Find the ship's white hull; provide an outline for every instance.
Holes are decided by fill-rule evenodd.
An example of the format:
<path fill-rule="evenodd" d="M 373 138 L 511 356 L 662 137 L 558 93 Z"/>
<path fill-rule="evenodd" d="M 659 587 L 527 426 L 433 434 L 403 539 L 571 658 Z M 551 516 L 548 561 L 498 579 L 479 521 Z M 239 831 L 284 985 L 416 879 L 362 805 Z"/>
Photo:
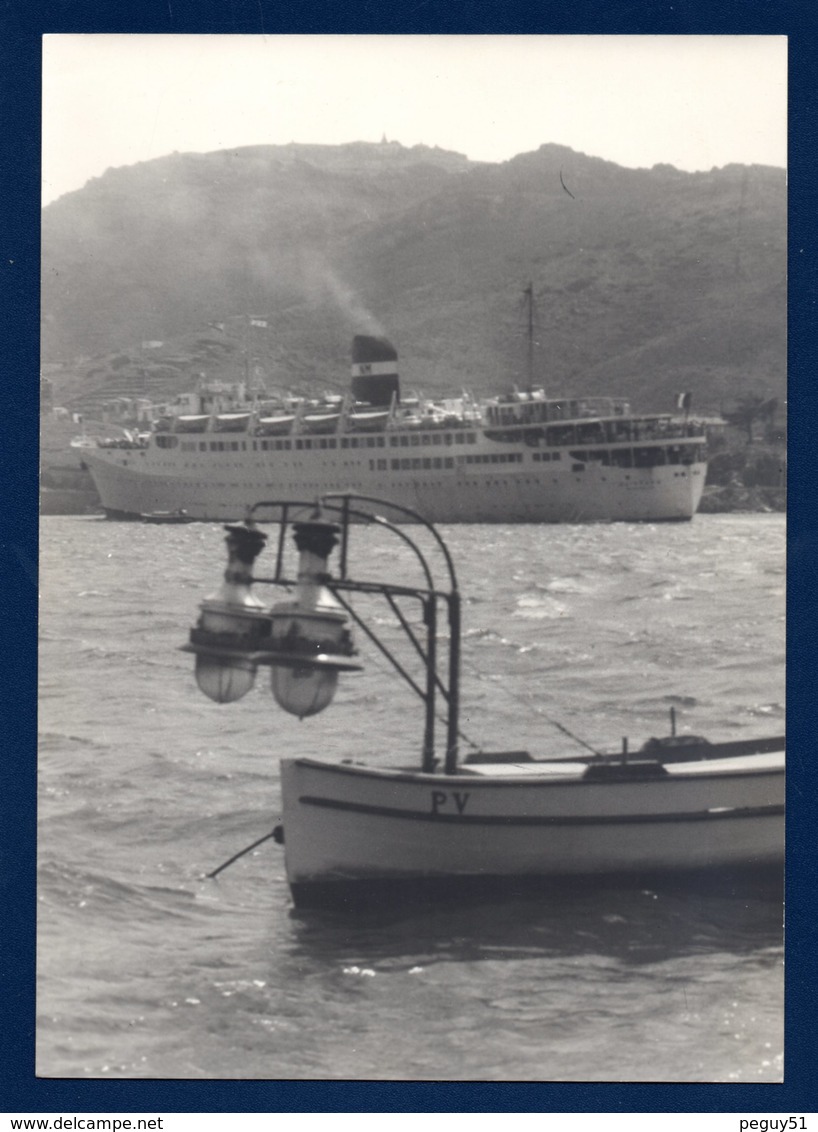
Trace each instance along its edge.
<path fill-rule="evenodd" d="M 666 766 L 661 776 L 592 781 L 582 764 L 524 764 L 519 767 L 490 767 L 450 776 L 328 764 L 309 759 L 282 760 L 283 831 L 288 880 L 297 903 L 309 903 L 360 890 L 360 886 L 533 879 L 590 878 L 784 867 L 784 752 Z"/>
<path fill-rule="evenodd" d="M 306 454 L 251 451 L 168 453 L 152 446 L 145 448 L 103 448 L 83 453 L 105 511 L 113 517 L 135 517 L 148 512 L 184 510 L 193 519 L 220 521 L 241 520 L 249 504 L 262 499 L 280 498 L 311 499 L 323 493 L 349 491 L 386 498 L 420 513 L 431 522 L 490 523 L 616 521 L 675 521 L 691 519 L 697 510 L 704 487 L 706 468 L 705 462 L 626 468 L 591 463 L 577 465 L 566 451 L 561 462 L 536 463 L 532 451 L 519 452 L 520 463 L 481 463 L 391 471 L 390 460 L 373 451 L 312 451 Z M 496 445 L 490 449 L 492 457 L 505 455 Z"/>

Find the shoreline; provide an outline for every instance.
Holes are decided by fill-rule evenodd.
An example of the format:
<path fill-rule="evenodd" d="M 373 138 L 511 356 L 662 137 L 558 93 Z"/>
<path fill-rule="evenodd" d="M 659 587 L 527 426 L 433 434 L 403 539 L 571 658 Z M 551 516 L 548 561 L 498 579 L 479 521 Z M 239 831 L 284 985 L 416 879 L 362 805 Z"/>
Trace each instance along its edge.
<path fill-rule="evenodd" d="M 787 513 L 787 488 L 755 487 L 750 488 L 735 483 L 731 485 L 706 487 L 697 514 L 742 513 Z"/>

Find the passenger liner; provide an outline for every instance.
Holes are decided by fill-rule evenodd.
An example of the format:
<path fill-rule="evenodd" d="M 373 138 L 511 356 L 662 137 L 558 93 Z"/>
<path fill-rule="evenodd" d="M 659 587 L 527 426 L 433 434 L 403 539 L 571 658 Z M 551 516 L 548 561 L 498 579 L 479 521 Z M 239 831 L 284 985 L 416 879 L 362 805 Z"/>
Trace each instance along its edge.
<path fill-rule="evenodd" d="M 153 512 L 182 513 L 193 519 L 223 521 L 241 520 L 250 502 L 274 497 L 304 499 L 346 490 L 393 500 L 436 523 L 489 523 L 690 520 L 698 508 L 706 475 L 705 425 L 682 414 L 633 415 L 626 400 L 600 397 L 553 399 L 538 389 L 477 400 L 467 395 L 452 399 L 401 399 L 396 349 L 384 338 L 358 336 L 353 339 L 352 385 L 347 396 L 314 401 L 302 399 L 247 403 L 239 386 L 231 398 L 207 388 L 183 396 L 149 433 L 126 440 L 102 440 L 82 453 L 109 518 L 136 518 Z"/>

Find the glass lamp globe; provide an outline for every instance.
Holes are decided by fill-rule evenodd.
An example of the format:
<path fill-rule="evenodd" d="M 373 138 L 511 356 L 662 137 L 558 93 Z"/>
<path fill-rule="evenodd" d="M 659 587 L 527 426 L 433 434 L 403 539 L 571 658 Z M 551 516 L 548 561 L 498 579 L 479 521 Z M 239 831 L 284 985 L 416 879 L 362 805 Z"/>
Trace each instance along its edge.
<path fill-rule="evenodd" d="M 271 670 L 271 689 L 277 703 L 286 711 L 301 719 L 322 712 L 333 699 L 338 685 L 338 670 L 334 668 L 273 666 Z"/>
<path fill-rule="evenodd" d="M 218 703 L 230 703 L 239 700 L 253 688 L 256 676 L 255 666 L 239 658 L 226 658 L 199 654 L 196 658 L 195 677 L 199 689 L 212 700 Z"/>

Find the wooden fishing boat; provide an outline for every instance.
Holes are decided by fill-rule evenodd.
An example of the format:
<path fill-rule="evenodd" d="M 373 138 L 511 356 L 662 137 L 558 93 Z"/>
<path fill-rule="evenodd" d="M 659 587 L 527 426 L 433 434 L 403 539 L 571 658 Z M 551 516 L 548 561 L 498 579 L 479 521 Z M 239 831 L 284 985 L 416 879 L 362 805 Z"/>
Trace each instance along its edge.
<path fill-rule="evenodd" d="M 514 884 L 623 878 L 642 882 L 657 875 L 782 873 L 784 853 L 785 741 L 783 736 L 724 742 L 677 734 L 673 712 L 669 737 L 650 739 L 637 750 L 590 751 L 578 757 L 539 759 L 527 751 L 481 752 L 459 759 L 460 598 L 453 561 L 438 530 L 413 512 L 410 518 L 428 531 L 444 565 L 442 583 L 416 541 L 382 515 L 396 508 L 386 501 L 347 494 L 322 497 L 318 506 L 296 501 L 256 503 L 243 527 L 228 527 L 229 562 L 222 590 L 206 602 L 186 649 L 195 654 L 199 688 L 218 702 L 237 700 L 251 688 L 258 666 L 271 667 L 273 693 L 280 706 L 304 719 L 329 705 L 341 672 L 356 667 L 349 626 L 355 621 L 414 690 L 424 706 L 420 766 L 394 766 L 377 743 L 335 764 L 309 756 L 284 758 L 281 763 L 282 824 L 274 833 L 283 844 L 288 879 L 295 904 L 332 903 L 402 891 L 465 891 Z M 352 534 L 368 521 L 394 533 L 417 557 L 422 583 L 415 587 L 352 577 L 350 564 Z M 425 678 L 417 681 L 346 599 L 352 592 L 384 598 L 425 667 Z M 266 538 L 254 525 L 259 514 L 280 522 L 274 576 L 254 579 L 251 568 Z M 254 582 L 295 589 L 294 599 L 267 607 L 251 589 Z M 400 605 L 408 599 L 422 603 L 423 640 Z M 297 571 L 287 572 L 285 536 L 291 528 L 299 554 Z M 438 759 L 434 730 L 439 704 L 445 713 L 445 747 Z M 439 608 L 445 608 L 445 656 L 438 658 Z M 339 572 L 330 575 L 328 558 L 339 546 Z"/>
<path fill-rule="evenodd" d="M 179 509 L 174 511 L 156 511 L 143 513 L 140 517 L 142 522 L 152 524 L 178 524 L 194 522 L 195 520 L 183 509 Z"/>
<path fill-rule="evenodd" d="M 307 758 L 282 760 L 283 834 L 288 877 L 296 903 L 334 902 L 348 898 L 350 886 L 363 884 L 371 890 L 400 883 L 440 888 L 452 881 L 497 888 L 513 880 L 626 877 L 648 879 L 660 874 L 779 868 L 783 860 L 784 756 L 782 739 L 778 750 L 720 757 L 717 743 L 708 757 L 665 763 L 659 758 L 603 756 L 596 762 L 572 759 L 539 761 L 526 754 L 509 759 L 503 752 L 478 765 L 466 762 L 450 775 L 351 765 L 336 766 Z"/>

